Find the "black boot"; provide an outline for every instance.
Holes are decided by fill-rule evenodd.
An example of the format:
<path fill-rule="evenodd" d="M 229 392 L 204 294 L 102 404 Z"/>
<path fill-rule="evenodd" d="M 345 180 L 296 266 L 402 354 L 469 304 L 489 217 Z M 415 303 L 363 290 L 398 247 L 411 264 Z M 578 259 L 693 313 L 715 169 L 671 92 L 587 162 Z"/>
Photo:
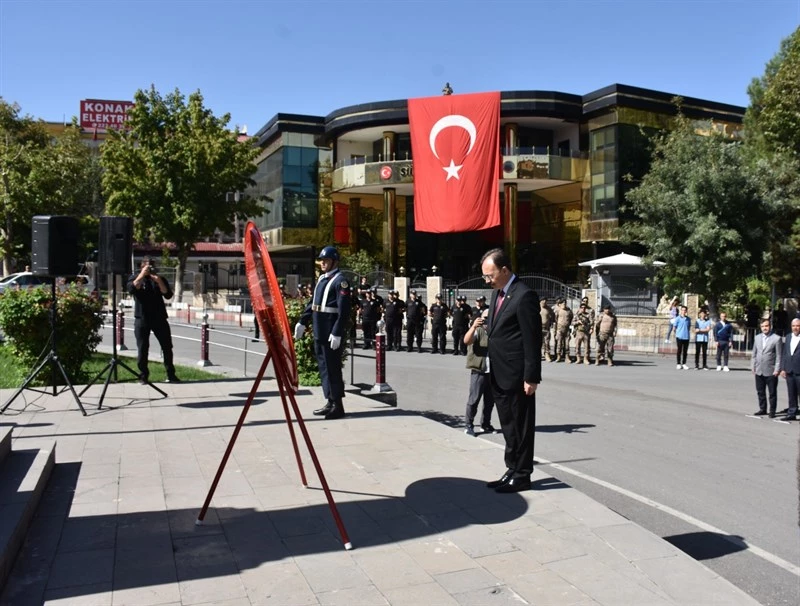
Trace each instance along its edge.
<path fill-rule="evenodd" d="M 344 418 L 345 414 L 341 398 L 337 398 L 333 404 L 333 406 L 331 410 L 325 414 L 325 419 L 330 420 Z"/>
<path fill-rule="evenodd" d="M 332 400 L 328 400 L 325 406 L 322 407 L 313 411 L 313 414 L 317 416 L 325 416 L 331 412 L 335 408 L 335 404 Z"/>

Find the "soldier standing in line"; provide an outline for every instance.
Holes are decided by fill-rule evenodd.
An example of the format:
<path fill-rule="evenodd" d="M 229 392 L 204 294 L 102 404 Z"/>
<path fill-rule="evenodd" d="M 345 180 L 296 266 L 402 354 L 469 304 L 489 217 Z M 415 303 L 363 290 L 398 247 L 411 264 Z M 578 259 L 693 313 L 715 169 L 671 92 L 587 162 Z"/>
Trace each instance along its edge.
<path fill-rule="evenodd" d="M 362 328 L 364 336 L 364 342 L 363 349 L 372 349 L 376 331 L 376 325 L 380 312 L 380 308 L 374 297 L 373 290 L 368 290 L 365 297 L 361 302 L 361 314 Z"/>
<path fill-rule="evenodd" d="M 590 315 L 591 323 L 593 327 L 596 320 L 596 316 L 595 312 L 589 305 L 589 298 L 585 295 L 581 300 L 581 304 L 585 304 L 586 310 Z"/>
<path fill-rule="evenodd" d="M 417 290 L 412 290 L 409 296 L 409 300 L 406 307 L 407 345 L 407 350 L 412 353 L 415 337 L 418 350 L 421 353 L 422 331 L 427 311 L 424 304 L 417 297 Z"/>
<path fill-rule="evenodd" d="M 398 303 L 397 291 L 391 290 L 387 293 L 389 298 L 384 307 L 384 319 L 386 324 L 385 328 L 387 337 L 387 351 L 393 351 L 395 348 L 400 349 L 399 339 L 395 341 L 398 326 L 402 328 L 402 311 Z"/>
<path fill-rule="evenodd" d="M 458 296 L 457 302 L 452 311 L 452 335 L 454 343 L 454 350 L 453 355 L 467 355 L 467 346 L 464 342 L 464 337 L 469 327 L 470 317 L 473 309 L 466 303 L 466 296 Z"/>
<path fill-rule="evenodd" d="M 598 318 L 595 325 L 595 332 L 598 344 L 596 360 L 595 365 L 599 365 L 602 357 L 606 356 L 608 366 L 613 366 L 613 360 L 614 344 L 617 327 L 617 319 L 612 310 L 610 305 L 603 306 L 603 312 Z"/>
<path fill-rule="evenodd" d="M 370 290 L 373 296 L 373 297 L 377 302 L 381 309 L 381 313 L 382 313 L 385 302 L 383 298 L 378 294 L 378 290 L 377 287 L 372 286 Z"/>
<path fill-rule="evenodd" d="M 446 334 L 449 311 L 448 306 L 442 302 L 441 294 L 437 293 L 435 297 L 435 302 L 429 307 L 429 316 L 431 317 L 432 347 L 432 353 L 446 353 L 446 345 L 447 341 Z"/>
<path fill-rule="evenodd" d="M 593 327 L 592 316 L 587 308 L 587 304 L 582 302 L 576 315 L 573 321 L 573 325 L 575 333 L 576 363 L 580 363 L 590 364 L 589 355 L 590 357 L 590 338 Z M 582 351 L 584 352 L 582 357 Z"/>
<path fill-rule="evenodd" d="M 542 327 L 542 347 L 544 354 L 544 359 L 547 361 L 552 361 L 554 357 L 551 357 L 551 330 L 555 320 L 555 315 L 553 311 L 549 306 L 545 297 L 540 300 L 540 311 Z"/>
<path fill-rule="evenodd" d="M 564 298 L 560 298 L 556 300 L 557 306 L 554 313 L 555 317 L 555 338 L 556 362 L 562 362 L 571 363 L 571 359 L 569 353 L 569 332 L 573 317 L 573 313 L 568 307 Z"/>

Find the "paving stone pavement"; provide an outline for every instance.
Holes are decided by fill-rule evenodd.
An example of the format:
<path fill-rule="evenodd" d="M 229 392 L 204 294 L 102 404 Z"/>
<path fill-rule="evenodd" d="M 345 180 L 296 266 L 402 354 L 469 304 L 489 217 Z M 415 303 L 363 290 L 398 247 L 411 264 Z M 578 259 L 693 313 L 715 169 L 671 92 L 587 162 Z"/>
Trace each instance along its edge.
<path fill-rule="evenodd" d="M 89 414 L 82 417 L 70 394 L 44 395 L 26 391 L 0 419 L 0 424 L 14 424 L 14 448 L 32 448 L 56 439 L 56 469 L 0 602 L 8 606 L 35 604 L 118 605 L 204 604 L 355 605 L 511 604 L 574 605 L 749 605 L 758 603 L 685 553 L 572 488 L 537 470 L 532 491 L 502 496 L 484 486 L 503 471 L 502 450 L 488 440 L 477 439 L 423 417 L 349 393 L 346 419 L 326 422 L 310 414 L 322 401 L 319 388 L 302 388 L 296 398 L 353 548 L 346 552 L 310 457 L 295 424 L 308 486 L 302 486 L 276 382 L 263 382 L 234 448 L 203 525 L 194 524 L 251 387 L 252 379 L 226 379 L 159 386 L 169 394 L 165 399 L 148 387 L 129 383 L 110 386 L 102 410 L 95 409 L 100 387 L 92 387 L 82 399 Z M 8 400 L 13 390 L 0 390 L 0 403 Z"/>

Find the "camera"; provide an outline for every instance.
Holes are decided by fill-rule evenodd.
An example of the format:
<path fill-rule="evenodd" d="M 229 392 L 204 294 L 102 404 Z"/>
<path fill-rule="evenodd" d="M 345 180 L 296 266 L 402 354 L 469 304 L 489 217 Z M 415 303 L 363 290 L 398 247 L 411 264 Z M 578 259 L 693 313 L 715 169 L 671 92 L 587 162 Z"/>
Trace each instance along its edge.
<path fill-rule="evenodd" d="M 156 267 L 153 263 L 148 266 L 148 270 L 149 274 L 154 275 L 158 274 L 157 273 Z"/>

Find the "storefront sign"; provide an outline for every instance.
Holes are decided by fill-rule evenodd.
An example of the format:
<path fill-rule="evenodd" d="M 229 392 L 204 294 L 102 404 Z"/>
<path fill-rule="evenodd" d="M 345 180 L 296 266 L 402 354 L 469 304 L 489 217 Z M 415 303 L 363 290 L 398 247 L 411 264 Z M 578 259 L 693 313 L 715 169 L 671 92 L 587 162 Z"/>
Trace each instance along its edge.
<path fill-rule="evenodd" d="M 91 99 L 80 101 L 80 125 L 82 129 L 100 132 L 104 132 L 108 129 L 117 129 L 122 128 L 124 124 L 129 118 L 127 111 L 135 105 L 129 101 L 97 100 Z"/>

